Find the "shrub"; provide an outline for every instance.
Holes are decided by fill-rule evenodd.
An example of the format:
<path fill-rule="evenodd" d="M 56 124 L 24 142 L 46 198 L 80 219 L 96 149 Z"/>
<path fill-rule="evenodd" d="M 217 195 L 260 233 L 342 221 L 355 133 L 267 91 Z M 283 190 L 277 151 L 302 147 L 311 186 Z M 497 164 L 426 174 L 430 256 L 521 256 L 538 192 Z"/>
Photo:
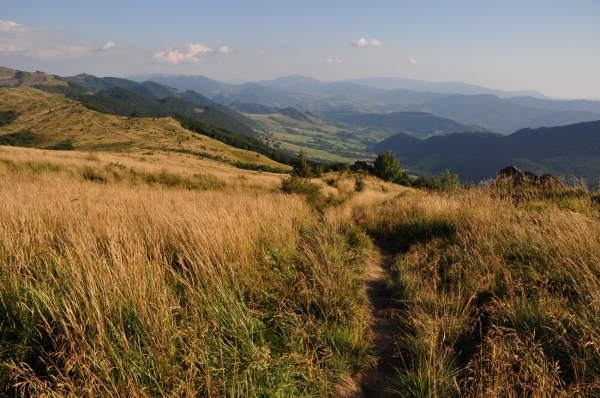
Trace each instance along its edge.
<path fill-rule="evenodd" d="M 356 192 L 362 192 L 365 190 L 366 186 L 366 185 L 363 179 L 361 178 L 356 178 L 355 182 L 354 189 Z"/>
<path fill-rule="evenodd" d="M 386 151 L 385 153 L 379 155 L 376 159 L 374 163 L 374 168 L 377 176 L 386 181 L 390 182 L 394 181 L 399 178 L 402 173 L 402 168 L 400 163 L 390 151 Z"/>
<path fill-rule="evenodd" d="M 12 146 L 21 147 L 27 147 L 32 145 L 37 138 L 37 136 L 29 131 L 22 131 L 14 133 L 2 135 L 0 137 L 0 145 Z"/>
<path fill-rule="evenodd" d="M 45 149 L 54 150 L 70 151 L 75 149 L 70 138 L 66 140 L 62 141 L 54 145 L 46 147 Z"/>

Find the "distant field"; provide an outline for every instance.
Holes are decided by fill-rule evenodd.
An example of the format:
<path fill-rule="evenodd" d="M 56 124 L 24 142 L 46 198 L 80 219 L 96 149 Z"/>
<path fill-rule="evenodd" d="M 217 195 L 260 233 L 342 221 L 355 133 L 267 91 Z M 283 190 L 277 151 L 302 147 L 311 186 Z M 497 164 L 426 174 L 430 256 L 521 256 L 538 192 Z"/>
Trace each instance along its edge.
<path fill-rule="evenodd" d="M 314 116 L 306 115 L 309 121 L 299 120 L 280 114 L 265 115 L 257 114 L 244 114 L 263 125 L 264 135 L 270 145 L 294 152 L 303 151 L 311 158 L 320 160 L 346 162 L 350 163 L 359 160 L 372 160 L 373 156 L 365 151 L 371 144 L 370 138 L 366 135 L 354 135 L 345 130 L 340 129 Z"/>

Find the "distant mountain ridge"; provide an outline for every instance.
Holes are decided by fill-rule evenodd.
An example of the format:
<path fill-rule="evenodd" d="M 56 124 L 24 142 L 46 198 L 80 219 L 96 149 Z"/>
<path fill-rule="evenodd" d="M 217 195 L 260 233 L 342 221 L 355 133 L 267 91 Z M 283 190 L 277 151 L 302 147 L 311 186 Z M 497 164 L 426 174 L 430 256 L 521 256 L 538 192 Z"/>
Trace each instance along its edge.
<path fill-rule="evenodd" d="M 422 112 L 395 112 L 383 114 L 365 114 L 350 112 L 346 113 L 342 112 L 325 112 L 320 116 L 325 120 L 347 129 L 354 127 L 367 131 L 382 131 L 390 135 L 400 133 L 408 133 L 415 137 L 425 138 L 430 136 L 447 134 L 456 132 L 473 131 L 487 131 L 486 129 L 474 126 L 470 126 L 462 124 L 453 120 L 436 116 L 430 113 Z"/>
<path fill-rule="evenodd" d="M 513 101 L 500 98 L 494 95 L 486 94 L 478 95 L 453 95 L 440 97 L 424 103 L 410 106 L 409 109 L 430 112 L 439 116 L 449 118 L 468 125 L 478 124 L 494 131 L 508 134 L 521 128 L 566 125 L 581 122 L 600 120 L 600 113 L 585 111 L 560 111 L 546 108 L 525 106 Z M 544 104 L 551 101 L 541 100 Z"/>
<path fill-rule="evenodd" d="M 459 82 L 430 82 L 400 78 L 375 78 L 327 82 L 299 75 L 286 76 L 274 79 L 236 85 L 223 83 L 200 76 L 179 75 L 157 77 L 152 80 L 180 90 L 192 89 L 224 105 L 235 103 L 254 103 L 269 107 L 291 107 L 315 113 L 331 112 L 384 113 L 399 111 L 424 111 L 468 125 L 478 125 L 485 129 L 507 134 L 519 128 L 564 125 L 580 122 L 600 120 L 600 101 L 560 101 L 547 99 L 543 94 L 531 90 L 511 91 L 491 89 Z"/>
<path fill-rule="evenodd" d="M 595 188 L 600 181 L 600 121 L 596 121 L 549 128 L 523 129 L 506 136 L 491 133 L 473 132 L 458 133 L 432 137 L 422 140 L 403 134 L 390 137 L 373 147 L 372 151 L 379 153 L 388 149 L 395 154 L 406 167 L 413 169 L 439 174 L 447 168 L 457 173 L 463 181 L 478 181 L 494 177 L 497 171 L 508 165 L 514 165 L 522 169 L 538 173 L 549 173 L 567 178 L 584 178 L 590 188 Z"/>

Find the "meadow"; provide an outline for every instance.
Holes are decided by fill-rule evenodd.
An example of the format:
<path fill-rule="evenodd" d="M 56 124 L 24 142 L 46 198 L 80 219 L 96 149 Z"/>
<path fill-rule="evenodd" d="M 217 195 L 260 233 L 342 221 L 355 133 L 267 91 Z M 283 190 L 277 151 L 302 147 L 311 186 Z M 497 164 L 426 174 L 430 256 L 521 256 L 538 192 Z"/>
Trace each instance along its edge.
<path fill-rule="evenodd" d="M 356 209 L 354 217 L 365 230 L 385 242 L 396 255 L 388 281 L 389 294 L 394 296 L 402 325 L 396 333 L 396 349 L 401 361 L 394 390 L 401 397 L 600 397 L 600 216 L 597 195 L 590 194 L 585 188 L 571 188 L 543 191 L 528 188 L 496 189 L 463 189 L 450 193 L 422 193 L 399 196 L 378 206 L 368 206 Z"/>
<path fill-rule="evenodd" d="M 468 187 L 449 191 L 418 190 L 387 183 L 375 177 L 343 171 L 306 181 L 308 194 L 283 193 L 285 175 L 236 169 L 229 164 L 179 153 L 89 152 L 0 147 L 0 372 L 0 396 L 80 397 L 95 396 L 362 397 L 377 391 L 378 396 L 419 397 L 591 397 L 600 395 L 600 217 L 598 196 L 582 188 L 553 189 Z M 381 247 L 392 255 L 391 267 L 383 275 L 386 298 L 400 323 L 392 331 L 397 364 L 386 387 L 365 384 L 364 372 L 377 368 L 379 356 L 373 333 L 374 316 L 365 282 L 366 264 Z M 339 387 L 354 383 L 354 389 Z"/>
<path fill-rule="evenodd" d="M 0 263 L 0 386 L 3 396 L 325 396 L 333 394 L 337 380 L 360 369 L 370 361 L 367 302 L 361 276 L 370 246 L 369 239 L 352 224 L 344 205 L 320 218 L 301 196 L 281 193 L 280 175 L 239 170 L 210 160 L 196 171 L 167 164 L 157 165 L 123 154 L 47 151 L 3 146 L 0 150 Z M 339 189 L 321 182 L 330 194 L 353 200 L 370 200 L 394 194 L 381 192 L 352 199 L 352 184 L 340 183 Z"/>

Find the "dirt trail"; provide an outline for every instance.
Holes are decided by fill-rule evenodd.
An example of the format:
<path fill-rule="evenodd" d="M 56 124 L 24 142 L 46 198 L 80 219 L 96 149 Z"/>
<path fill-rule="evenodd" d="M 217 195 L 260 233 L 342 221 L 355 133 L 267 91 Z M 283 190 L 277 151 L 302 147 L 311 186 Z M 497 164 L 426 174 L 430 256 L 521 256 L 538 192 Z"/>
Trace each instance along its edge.
<path fill-rule="evenodd" d="M 365 281 L 367 292 L 371 305 L 372 320 L 370 337 L 375 350 L 376 364 L 346 382 L 340 394 L 345 398 L 385 398 L 394 396 L 389 391 L 397 374 L 395 369 L 401 365 L 401 359 L 395 355 L 395 346 L 394 337 L 401 323 L 400 315 L 397 304 L 386 289 L 385 281 L 389 274 L 389 270 L 393 262 L 393 256 L 383 249 L 376 247 L 368 262 L 365 277 Z"/>

